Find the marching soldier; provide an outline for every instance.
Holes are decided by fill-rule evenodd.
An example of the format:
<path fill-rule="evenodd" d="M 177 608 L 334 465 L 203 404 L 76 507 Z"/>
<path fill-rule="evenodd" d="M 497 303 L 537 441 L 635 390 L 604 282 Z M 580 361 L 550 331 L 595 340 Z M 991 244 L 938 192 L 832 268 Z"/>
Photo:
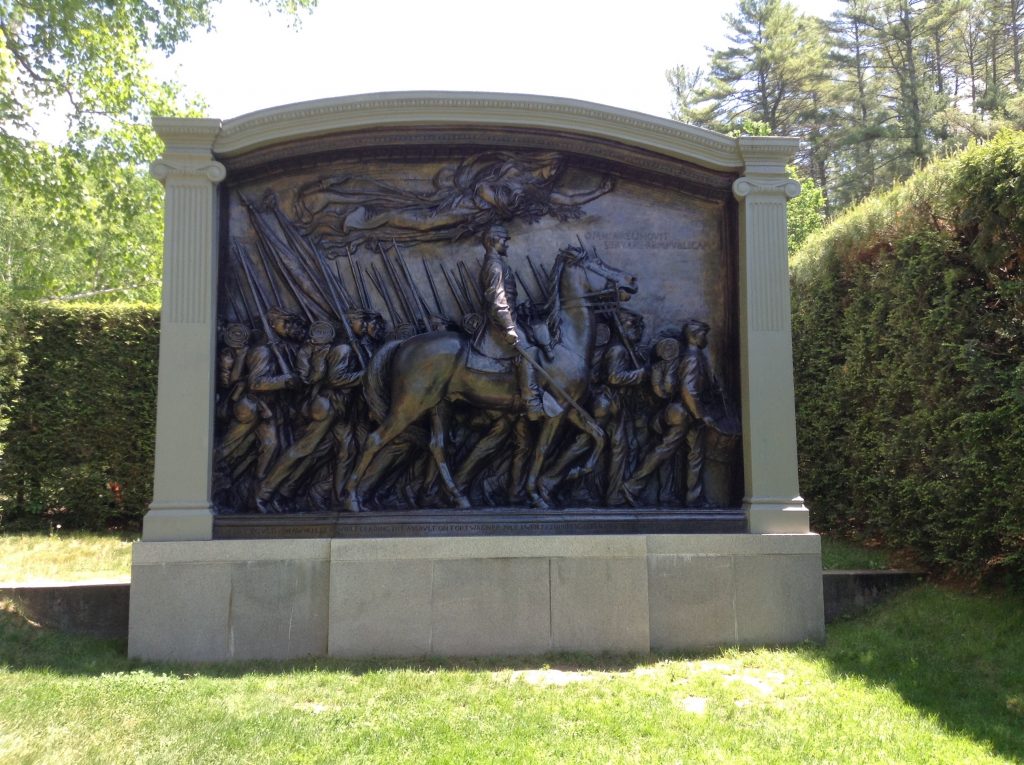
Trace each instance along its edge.
<path fill-rule="evenodd" d="M 301 382 L 291 369 L 289 361 L 290 351 L 289 342 L 301 342 L 305 333 L 305 322 L 298 316 L 273 308 L 266 315 L 266 326 L 274 334 L 247 351 L 243 359 L 239 353 L 221 352 L 219 370 L 223 383 L 232 383 L 232 420 L 220 444 L 217 456 L 230 464 L 238 461 L 247 450 L 251 437 L 255 436 L 257 446 L 256 469 L 255 475 L 258 480 L 263 478 L 276 454 L 280 440 L 277 425 L 277 392 L 298 388 Z M 228 339 L 228 349 L 232 341 Z"/>
<path fill-rule="evenodd" d="M 703 471 L 705 456 L 706 429 L 716 425 L 716 415 L 720 394 L 705 353 L 709 325 L 697 320 L 690 320 L 685 325 L 686 348 L 680 354 L 674 375 L 668 374 L 661 377 L 662 384 L 671 384 L 675 389 L 672 394 L 679 397 L 667 405 L 663 411 L 662 416 L 666 428 L 660 442 L 648 452 L 643 462 L 623 487 L 627 499 L 635 505 L 642 490 L 644 480 L 655 472 L 660 465 L 676 453 L 685 441 L 687 448 L 687 484 L 686 505 L 693 507 L 705 506 Z"/>
<path fill-rule="evenodd" d="M 355 457 L 354 424 L 351 420 L 352 391 L 361 383 L 364 373 L 354 347 L 348 342 L 335 343 L 335 328 L 330 322 L 318 321 L 311 326 L 309 336 L 297 354 L 296 371 L 307 391 L 303 412 L 306 420 L 294 441 L 280 456 L 260 484 L 256 499 L 257 509 L 263 513 L 279 511 L 280 507 L 274 500 L 276 496 L 292 497 L 301 479 L 331 450 L 331 434 L 336 448 L 334 487 L 342 486 Z M 347 315 L 357 343 L 366 332 L 367 324 L 363 311 L 352 311 Z"/>

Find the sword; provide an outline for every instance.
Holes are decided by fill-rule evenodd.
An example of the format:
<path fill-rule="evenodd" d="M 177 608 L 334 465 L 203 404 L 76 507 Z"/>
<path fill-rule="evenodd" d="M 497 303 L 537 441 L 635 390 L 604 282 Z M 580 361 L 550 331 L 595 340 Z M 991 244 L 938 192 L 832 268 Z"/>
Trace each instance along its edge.
<path fill-rule="evenodd" d="M 585 409 L 581 406 L 557 383 L 545 369 L 541 366 L 524 350 L 515 344 L 514 350 L 533 367 L 535 371 L 565 403 L 572 407 L 586 424 L 597 433 L 604 437 L 604 431 Z"/>

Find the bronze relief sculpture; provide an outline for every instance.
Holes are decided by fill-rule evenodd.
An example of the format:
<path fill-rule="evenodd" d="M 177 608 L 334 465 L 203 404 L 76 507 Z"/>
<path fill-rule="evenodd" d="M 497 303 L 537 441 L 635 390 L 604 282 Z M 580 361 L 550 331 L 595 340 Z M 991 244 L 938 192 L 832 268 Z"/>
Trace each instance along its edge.
<path fill-rule="evenodd" d="M 596 240 L 626 256 L 634 242 L 688 251 L 688 242 L 642 231 L 619 237 L 614 211 L 619 182 L 609 173 L 580 168 L 559 152 L 490 150 L 442 162 L 379 161 L 364 173 L 352 162 L 325 176 L 234 188 L 229 205 L 220 290 L 221 343 L 218 353 L 215 501 L 221 513 L 359 512 L 380 509 L 531 507 L 544 512 L 564 507 L 701 507 L 734 505 L 739 468 L 732 448 L 739 434 L 738 419 L 709 351 L 709 319 L 674 314 L 659 264 L 599 255 Z M 732 309 L 727 297 L 691 299 L 690 303 L 713 311 L 719 327 Z M 699 289 L 718 272 L 706 269 L 673 289 Z M 622 202 L 643 211 L 644 197 Z M 714 223 L 693 224 L 706 236 Z M 657 331 L 649 343 L 644 338 L 648 325 Z"/>

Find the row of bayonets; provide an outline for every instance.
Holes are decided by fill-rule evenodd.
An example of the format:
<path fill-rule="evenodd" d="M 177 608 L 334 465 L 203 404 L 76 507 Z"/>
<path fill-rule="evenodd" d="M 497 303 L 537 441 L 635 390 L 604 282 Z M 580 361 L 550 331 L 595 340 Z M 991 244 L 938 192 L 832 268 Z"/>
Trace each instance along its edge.
<path fill-rule="evenodd" d="M 399 244 L 395 240 L 389 245 L 378 243 L 375 249 L 383 268 L 372 262 L 365 269 L 351 251 L 347 257 L 330 260 L 285 217 L 276 205 L 270 206 L 279 235 L 258 209 L 243 198 L 256 234 L 255 259 L 243 243 L 233 239 L 230 250 L 242 283 L 237 297 L 229 291 L 228 298 L 237 317 L 248 317 L 251 326 L 257 316 L 266 337 L 272 341 L 274 336 L 267 321 L 269 308 L 296 304 L 310 324 L 327 319 L 337 320 L 365 366 L 365 349 L 356 340 L 347 314 L 352 308 L 375 311 L 367 280 L 381 297 L 392 327 L 409 327 L 420 333 L 454 323 L 455 318 L 445 306 L 428 263 L 421 261 L 433 308 L 419 289 Z M 484 310 L 482 297 L 477 282 L 464 262 L 459 261 L 453 269 L 440 269 L 459 315 L 456 319 L 464 326 L 480 318 Z M 516 277 L 529 301 L 537 306 L 548 302 L 551 279 L 550 271 L 527 256 L 527 261 L 540 292 L 536 295 L 517 272 Z M 341 260 L 347 260 L 356 298 L 349 290 L 342 275 Z M 282 299 L 282 287 L 290 294 L 291 301 Z M 265 275 L 266 287 L 257 275 L 257 269 Z M 278 360 L 288 367 L 283 358 Z"/>

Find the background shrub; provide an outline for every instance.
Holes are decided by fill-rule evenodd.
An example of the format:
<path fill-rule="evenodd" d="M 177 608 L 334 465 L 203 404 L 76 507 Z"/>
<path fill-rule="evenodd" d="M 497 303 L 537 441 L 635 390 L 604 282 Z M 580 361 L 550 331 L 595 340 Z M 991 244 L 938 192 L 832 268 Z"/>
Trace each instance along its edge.
<path fill-rule="evenodd" d="M 0 343 L 0 510 L 4 527 L 45 527 L 59 523 L 63 528 L 94 529 L 138 527 L 152 492 L 159 316 L 156 307 L 138 304 L 83 304 L 33 303 L 4 307 Z"/>
<path fill-rule="evenodd" d="M 1024 576 L 1024 303 L 1021 266 L 1024 255 L 1024 133 L 1009 132 L 931 166 L 885 194 L 865 202 L 807 241 L 793 262 L 794 353 L 802 488 L 816 529 L 854 536 L 878 536 L 891 546 L 913 548 L 923 561 L 977 576 L 1004 573 L 1021 582 Z"/>

